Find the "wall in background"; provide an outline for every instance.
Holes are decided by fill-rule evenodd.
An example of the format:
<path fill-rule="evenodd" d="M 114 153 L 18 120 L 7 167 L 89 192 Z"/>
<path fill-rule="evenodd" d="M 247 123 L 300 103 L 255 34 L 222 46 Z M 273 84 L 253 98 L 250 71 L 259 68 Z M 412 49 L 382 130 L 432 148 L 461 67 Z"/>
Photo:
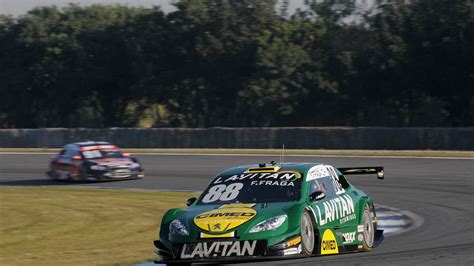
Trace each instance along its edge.
<path fill-rule="evenodd" d="M 308 127 L 286 128 L 228 128 L 217 127 L 213 128 L 119 128 L 100 129 L 80 128 L 71 129 L 59 128 L 29 129 L 0 129 L 0 148 L 29 148 L 58 147 L 67 143 L 90 140 L 99 140 L 108 141 L 125 148 L 263 148 L 281 148 L 283 143 L 287 149 L 376 149 L 399 150 L 474 150 L 474 127 L 458 128 L 397 128 L 375 127 Z"/>

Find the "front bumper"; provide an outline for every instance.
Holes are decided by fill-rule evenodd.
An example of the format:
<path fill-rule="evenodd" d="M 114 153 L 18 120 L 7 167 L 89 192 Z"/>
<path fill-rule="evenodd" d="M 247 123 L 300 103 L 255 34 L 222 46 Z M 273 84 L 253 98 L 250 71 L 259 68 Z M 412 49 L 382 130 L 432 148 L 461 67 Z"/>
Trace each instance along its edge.
<path fill-rule="evenodd" d="M 89 170 L 84 178 L 85 180 L 94 181 L 116 180 L 125 179 L 130 179 L 143 178 L 144 176 L 144 171 L 141 169 L 115 169 L 111 170 Z"/>
<path fill-rule="evenodd" d="M 157 249 L 155 253 L 160 256 L 162 260 L 156 262 L 160 263 L 183 262 L 214 262 L 234 260 L 254 260 L 278 258 L 284 257 L 286 258 L 303 256 L 301 244 L 299 236 L 294 236 L 281 243 L 271 246 L 267 246 L 267 240 L 253 240 L 241 241 L 234 239 L 224 239 L 209 241 L 205 241 L 186 244 L 182 243 L 178 244 L 174 244 L 169 248 L 159 240 L 153 241 Z"/>

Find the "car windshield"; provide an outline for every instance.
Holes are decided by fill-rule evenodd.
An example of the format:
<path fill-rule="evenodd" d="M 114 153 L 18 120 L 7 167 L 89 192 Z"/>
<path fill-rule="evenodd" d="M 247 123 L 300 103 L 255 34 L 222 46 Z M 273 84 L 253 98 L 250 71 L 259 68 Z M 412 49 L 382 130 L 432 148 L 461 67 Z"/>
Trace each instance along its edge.
<path fill-rule="evenodd" d="M 123 154 L 118 150 L 114 149 L 108 150 L 104 149 L 98 150 L 92 150 L 82 151 L 82 155 L 87 159 L 109 158 L 122 158 L 123 156 Z"/>
<path fill-rule="evenodd" d="M 295 171 L 282 171 L 273 173 L 245 173 L 234 175 L 229 175 L 219 176 L 215 178 L 201 195 L 198 202 L 199 205 L 239 203 L 259 203 L 282 202 L 295 201 L 299 199 L 301 195 L 301 186 L 302 174 Z"/>

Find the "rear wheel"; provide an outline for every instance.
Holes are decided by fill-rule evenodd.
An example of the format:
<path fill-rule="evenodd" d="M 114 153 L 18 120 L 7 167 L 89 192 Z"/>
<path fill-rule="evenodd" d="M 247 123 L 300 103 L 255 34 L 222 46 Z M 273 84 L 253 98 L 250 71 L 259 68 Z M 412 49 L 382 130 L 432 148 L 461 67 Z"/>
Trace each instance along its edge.
<path fill-rule="evenodd" d="M 306 256 L 309 256 L 314 253 L 315 245 L 315 235 L 313 223 L 310 216 L 308 212 L 304 211 L 301 220 L 301 237 L 302 247 L 303 251 Z"/>
<path fill-rule="evenodd" d="M 363 213 L 363 228 L 364 226 L 363 235 L 363 246 L 365 251 L 369 251 L 372 249 L 374 241 L 375 231 L 374 221 L 373 217 L 374 217 L 373 213 L 371 209 L 367 204 L 366 206 Z"/>

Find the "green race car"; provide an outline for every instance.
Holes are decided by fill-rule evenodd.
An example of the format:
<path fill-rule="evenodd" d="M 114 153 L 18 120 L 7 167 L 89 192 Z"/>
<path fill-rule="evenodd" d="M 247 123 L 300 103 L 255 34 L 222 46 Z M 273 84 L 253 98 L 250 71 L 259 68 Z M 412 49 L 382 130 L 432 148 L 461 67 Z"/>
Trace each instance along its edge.
<path fill-rule="evenodd" d="M 198 199 L 192 198 L 187 201 L 188 208 L 169 209 L 163 217 L 159 237 L 154 243 L 161 258 L 161 263 L 174 264 L 186 264 L 195 262 L 250 259 L 252 260 L 278 256 L 303 256 L 324 255 L 371 250 L 383 241 L 383 232 L 377 229 L 377 219 L 373 202 L 369 196 L 349 183 L 344 175 L 377 173 L 378 178 L 383 179 L 383 167 L 336 168 L 332 166 L 318 163 L 272 163 L 241 166 L 228 169 L 218 174 L 210 183 Z"/>

